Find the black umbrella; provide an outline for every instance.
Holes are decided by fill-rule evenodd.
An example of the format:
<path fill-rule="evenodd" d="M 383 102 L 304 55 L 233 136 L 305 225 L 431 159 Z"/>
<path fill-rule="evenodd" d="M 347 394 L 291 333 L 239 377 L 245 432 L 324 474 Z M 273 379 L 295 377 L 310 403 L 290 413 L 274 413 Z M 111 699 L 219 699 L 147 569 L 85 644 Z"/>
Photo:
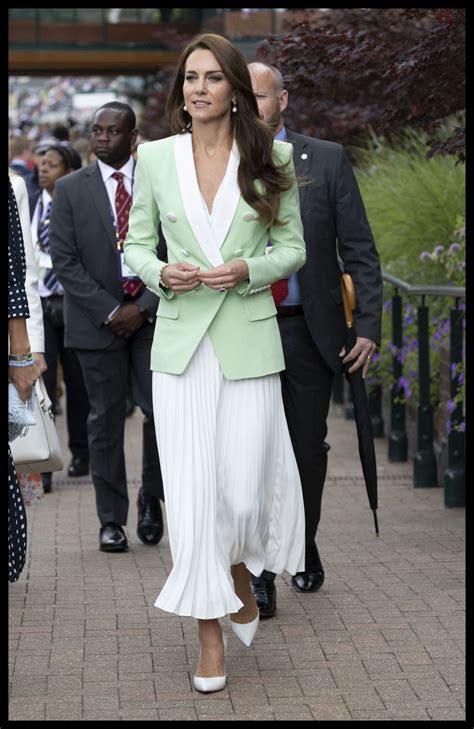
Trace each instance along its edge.
<path fill-rule="evenodd" d="M 376 535 L 379 536 L 378 524 L 376 511 L 378 503 L 377 496 L 377 478 L 376 461 L 372 426 L 366 389 L 362 374 L 362 367 L 349 374 L 348 369 L 352 366 L 352 361 L 345 364 L 344 374 L 351 388 L 358 439 L 359 453 L 370 506 L 373 512 Z M 352 349 L 356 342 L 356 332 L 354 326 L 352 312 L 356 307 L 356 296 L 354 286 L 350 275 L 346 273 L 341 276 L 341 283 L 347 330 L 345 349 L 346 354 Z"/>

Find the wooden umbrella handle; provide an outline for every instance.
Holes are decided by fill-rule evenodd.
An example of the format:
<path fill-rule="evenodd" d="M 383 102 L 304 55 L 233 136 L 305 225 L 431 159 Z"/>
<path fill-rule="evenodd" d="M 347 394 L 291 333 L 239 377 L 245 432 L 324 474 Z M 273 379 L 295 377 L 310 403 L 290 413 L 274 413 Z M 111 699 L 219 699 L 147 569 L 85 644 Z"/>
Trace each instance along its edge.
<path fill-rule="evenodd" d="M 356 307 L 356 297 L 355 290 L 351 276 L 345 272 L 341 277 L 341 285 L 344 309 L 345 316 L 347 327 L 350 328 L 353 326 L 353 319 L 352 312 Z"/>

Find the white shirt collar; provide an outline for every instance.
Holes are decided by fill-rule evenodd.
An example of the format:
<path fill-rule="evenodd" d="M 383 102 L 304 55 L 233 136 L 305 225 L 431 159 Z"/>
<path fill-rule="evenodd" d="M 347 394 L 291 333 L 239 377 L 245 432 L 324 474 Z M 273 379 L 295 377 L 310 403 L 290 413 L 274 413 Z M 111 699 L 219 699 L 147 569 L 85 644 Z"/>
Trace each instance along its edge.
<path fill-rule="evenodd" d="M 52 197 L 48 191 L 44 188 L 43 187 L 41 194 L 42 202 L 43 206 L 43 210 L 46 211 L 47 205 L 52 201 Z"/>
<path fill-rule="evenodd" d="M 123 167 L 117 170 L 99 159 L 97 159 L 98 164 L 104 183 L 108 181 L 112 176 L 116 172 L 121 172 L 131 181 L 133 178 L 134 164 L 134 160 L 132 156 L 128 160 Z"/>

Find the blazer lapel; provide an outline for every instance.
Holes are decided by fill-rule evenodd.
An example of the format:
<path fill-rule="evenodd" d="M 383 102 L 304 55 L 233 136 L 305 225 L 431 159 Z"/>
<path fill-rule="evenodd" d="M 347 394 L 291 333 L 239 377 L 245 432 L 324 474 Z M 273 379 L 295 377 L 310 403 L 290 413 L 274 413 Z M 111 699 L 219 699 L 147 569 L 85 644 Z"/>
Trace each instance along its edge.
<path fill-rule="evenodd" d="M 197 179 L 192 149 L 192 134 L 176 135 L 175 142 L 175 157 L 177 173 L 183 206 L 190 225 L 201 249 L 212 266 L 217 266 L 223 263 L 221 248 L 227 234 L 240 198 L 240 190 L 237 183 L 237 171 L 240 159 L 235 141 L 231 152 L 225 176 L 217 193 L 214 202 L 212 218 L 212 226 L 202 198 Z"/>
<path fill-rule="evenodd" d="M 306 142 L 302 142 L 301 140 L 294 136 L 291 130 L 287 130 L 287 141 L 293 145 L 293 160 L 294 162 L 296 175 L 302 177 L 309 177 L 309 174 L 311 166 L 311 151 Z M 305 184 L 299 187 L 300 207 L 302 210 L 304 203 L 307 189 L 307 185 Z"/>
<path fill-rule="evenodd" d="M 99 214 L 107 234 L 107 236 L 114 250 L 116 250 L 116 236 L 110 209 L 110 203 L 100 170 L 96 162 L 95 162 L 86 169 L 86 176 L 88 183 L 88 188 L 94 204 Z"/>

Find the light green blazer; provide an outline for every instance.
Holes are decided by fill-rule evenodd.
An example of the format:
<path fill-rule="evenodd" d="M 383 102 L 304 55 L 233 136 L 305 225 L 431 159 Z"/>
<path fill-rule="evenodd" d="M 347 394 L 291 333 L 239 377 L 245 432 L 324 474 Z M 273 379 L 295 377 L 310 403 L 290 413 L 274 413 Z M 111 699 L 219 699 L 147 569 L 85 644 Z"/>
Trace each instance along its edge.
<path fill-rule="evenodd" d="M 233 147 L 225 176 L 216 196 L 211 218 L 199 190 L 193 158 L 191 134 L 187 133 L 140 145 L 135 173 L 134 198 L 129 220 L 129 229 L 124 248 L 126 263 L 160 299 L 151 356 L 151 370 L 175 374 L 183 373 L 204 335 L 207 331 L 226 379 L 253 378 L 281 371 L 285 366 L 275 307 L 269 284 L 299 270 L 307 260 L 296 184 L 281 196 L 279 219 L 288 221 L 284 227 L 268 227 L 257 221 L 257 212 L 242 198 L 237 182 L 239 155 L 236 142 Z M 159 286 L 158 279 L 162 262 L 156 256 L 158 225 L 160 221 L 167 244 L 169 263 L 185 261 L 207 271 L 225 262 L 238 258 L 246 260 L 249 270 L 249 280 L 240 282 L 235 289 L 223 293 L 203 285 L 182 295 Z M 291 144 L 275 141 L 274 156 L 278 162 L 289 163 L 289 169 L 293 169 Z M 266 248 L 270 238 L 273 248 Z"/>

